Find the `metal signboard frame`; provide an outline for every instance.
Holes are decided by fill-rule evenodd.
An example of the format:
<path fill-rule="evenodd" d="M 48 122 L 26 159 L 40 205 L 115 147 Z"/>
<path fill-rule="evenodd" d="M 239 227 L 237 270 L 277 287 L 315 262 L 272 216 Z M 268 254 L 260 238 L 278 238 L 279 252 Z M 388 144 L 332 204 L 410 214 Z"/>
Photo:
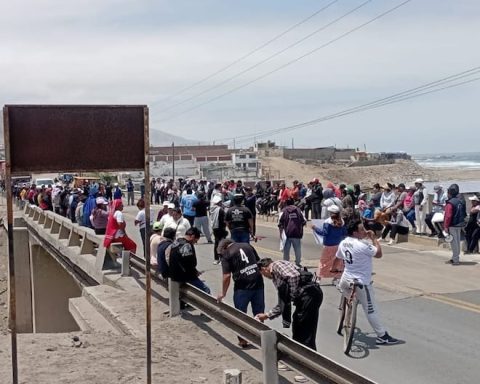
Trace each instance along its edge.
<path fill-rule="evenodd" d="M 149 114 L 148 107 L 143 105 L 5 105 L 3 109 L 5 154 L 6 158 L 5 183 L 7 195 L 8 261 L 9 269 L 9 313 L 11 337 L 12 379 L 14 384 L 18 384 L 17 335 L 16 316 L 15 265 L 13 234 L 13 211 L 12 176 L 34 172 L 39 173 L 57 171 L 82 172 L 93 171 L 97 172 L 143 170 L 145 179 L 145 196 L 150 196 L 149 147 Z M 147 384 L 151 384 L 151 292 L 150 247 L 145 241 L 146 295 Z M 150 224 L 150 198 L 145 200 L 145 222 Z M 150 238 L 151 231 L 150 226 L 146 224 L 146 239 Z"/>

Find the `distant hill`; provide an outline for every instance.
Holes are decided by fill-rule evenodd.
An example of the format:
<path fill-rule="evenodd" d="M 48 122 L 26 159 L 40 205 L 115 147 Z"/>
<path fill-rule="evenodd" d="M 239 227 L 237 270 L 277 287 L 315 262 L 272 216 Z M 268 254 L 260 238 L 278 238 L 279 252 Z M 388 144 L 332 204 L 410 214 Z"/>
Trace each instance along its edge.
<path fill-rule="evenodd" d="M 170 146 L 173 142 L 177 145 L 192 145 L 203 144 L 203 143 L 167 133 L 163 131 L 150 128 L 150 144 L 154 146 Z"/>

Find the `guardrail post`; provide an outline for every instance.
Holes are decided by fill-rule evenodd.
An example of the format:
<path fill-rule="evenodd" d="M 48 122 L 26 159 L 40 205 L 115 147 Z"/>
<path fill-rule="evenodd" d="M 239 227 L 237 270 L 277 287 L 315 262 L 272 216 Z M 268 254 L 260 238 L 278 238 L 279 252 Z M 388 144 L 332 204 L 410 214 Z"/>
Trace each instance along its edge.
<path fill-rule="evenodd" d="M 277 350 L 276 346 L 277 340 L 276 330 L 268 330 L 266 331 L 261 331 L 261 353 L 262 357 L 263 377 L 263 384 L 278 384 L 277 354 Z"/>
<path fill-rule="evenodd" d="M 178 316 L 180 313 L 180 283 L 173 281 L 170 279 L 168 279 L 169 297 L 170 317 Z"/>
<path fill-rule="evenodd" d="M 238 369 L 227 369 L 225 370 L 224 371 L 223 380 L 223 384 L 241 384 L 242 382 L 242 374 L 240 370 Z"/>
<path fill-rule="evenodd" d="M 126 276 L 130 276 L 130 264 L 129 266 L 130 258 L 130 251 L 126 250 L 123 250 L 122 253 L 122 259 L 121 272 L 121 276 L 126 277 Z"/>

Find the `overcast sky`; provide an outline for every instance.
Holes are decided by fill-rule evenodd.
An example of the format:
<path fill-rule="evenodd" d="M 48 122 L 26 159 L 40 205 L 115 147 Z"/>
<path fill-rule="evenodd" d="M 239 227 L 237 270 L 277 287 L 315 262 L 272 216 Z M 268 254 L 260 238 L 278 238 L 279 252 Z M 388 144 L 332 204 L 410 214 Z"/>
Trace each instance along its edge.
<path fill-rule="evenodd" d="M 172 105 L 194 96 L 233 76 L 286 47 L 361 4 L 365 0 L 340 0 L 278 40 L 202 84 L 172 98 L 176 93 L 231 63 L 333 1 L 293 0 L 169 0 L 132 1 L 118 0 L 16 0 L 2 3 L 0 13 L 0 103 L 83 104 L 146 104 L 150 106 L 151 127 L 198 141 L 214 141 L 297 124 L 361 105 L 480 65 L 480 0 L 414 0 L 392 13 L 307 57 L 252 84 L 201 107 L 184 112 L 259 77 L 324 44 L 398 4 L 401 0 L 373 0 L 357 11 L 280 55 L 214 90 L 167 110 Z M 365 147 L 370 151 L 405 151 L 413 153 L 480 151 L 473 132 L 478 132 L 480 81 L 445 91 L 269 137 L 279 144 L 290 145 L 293 137 L 296 147 L 338 146 Z"/>

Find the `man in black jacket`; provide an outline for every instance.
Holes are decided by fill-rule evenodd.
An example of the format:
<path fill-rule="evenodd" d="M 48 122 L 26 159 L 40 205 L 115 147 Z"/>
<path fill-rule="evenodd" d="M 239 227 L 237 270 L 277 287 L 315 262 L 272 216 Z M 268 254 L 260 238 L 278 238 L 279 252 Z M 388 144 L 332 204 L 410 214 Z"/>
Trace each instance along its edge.
<path fill-rule="evenodd" d="M 321 211 L 322 207 L 321 204 L 323 197 L 323 189 L 322 185 L 317 178 L 314 178 L 311 182 L 312 188 L 311 186 L 312 192 L 309 198 L 309 199 L 311 203 L 312 211 L 312 219 L 320 219 L 321 217 Z"/>
<path fill-rule="evenodd" d="M 169 277 L 174 281 L 182 283 L 188 283 L 209 294 L 210 294 L 210 289 L 199 277 L 201 273 L 197 269 L 197 262 L 195 248 L 194 246 L 200 237 L 200 232 L 196 227 L 191 227 L 186 232 L 184 237 L 177 238 L 167 250 L 166 253 L 166 260 L 168 264 L 168 269 Z"/>

